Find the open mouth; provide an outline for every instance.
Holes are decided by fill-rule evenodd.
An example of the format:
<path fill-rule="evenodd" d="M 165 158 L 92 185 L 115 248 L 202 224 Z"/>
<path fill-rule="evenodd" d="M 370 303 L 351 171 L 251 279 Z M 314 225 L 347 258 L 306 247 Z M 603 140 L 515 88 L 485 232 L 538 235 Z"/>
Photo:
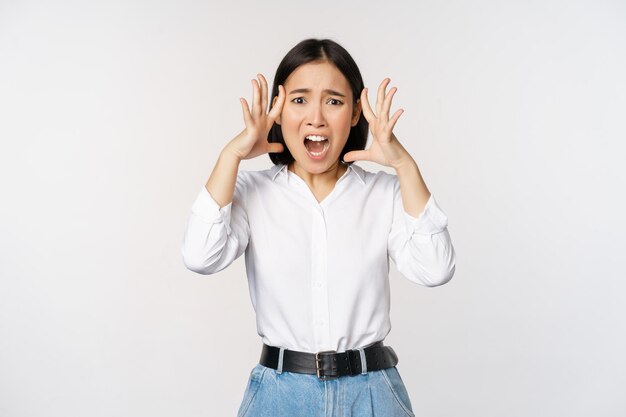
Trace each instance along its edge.
<path fill-rule="evenodd" d="M 304 144 L 308 154 L 314 159 L 320 159 L 324 157 L 329 147 L 329 140 L 326 136 L 312 135 L 307 135 L 304 140 Z"/>

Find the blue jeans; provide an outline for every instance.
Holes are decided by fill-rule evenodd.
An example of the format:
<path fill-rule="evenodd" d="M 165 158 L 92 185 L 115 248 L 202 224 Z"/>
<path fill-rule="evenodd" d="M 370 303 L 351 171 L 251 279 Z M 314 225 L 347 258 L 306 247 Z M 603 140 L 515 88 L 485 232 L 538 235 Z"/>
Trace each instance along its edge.
<path fill-rule="evenodd" d="M 286 372 L 279 373 L 274 369 L 258 364 L 252 369 L 237 417 L 414 417 L 410 400 L 404 384 L 396 367 L 328 380 L 321 380 L 315 375 Z"/>

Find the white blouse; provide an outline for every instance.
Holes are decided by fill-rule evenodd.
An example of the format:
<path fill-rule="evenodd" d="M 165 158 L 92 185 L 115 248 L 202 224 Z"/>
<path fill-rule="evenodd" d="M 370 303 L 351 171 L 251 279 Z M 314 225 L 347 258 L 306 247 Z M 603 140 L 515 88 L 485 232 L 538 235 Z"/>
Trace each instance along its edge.
<path fill-rule="evenodd" d="M 338 181 L 330 194 L 319 204 L 304 180 L 281 164 L 259 171 L 239 170 L 232 202 L 221 209 L 203 185 L 192 207 L 182 245 L 183 262 L 189 270 L 206 275 L 220 272 L 244 253 L 250 296 L 256 315 L 257 331 L 265 344 L 299 351 L 314 352 L 329 350 L 343 351 L 365 346 L 385 338 L 391 329 L 390 317 L 389 258 L 393 260 L 399 272 L 409 280 L 428 287 L 442 285 L 451 279 L 455 271 L 455 253 L 447 227 L 447 217 L 431 196 L 419 218 L 412 217 L 403 209 L 398 176 L 381 171 L 375 173 L 367 171 L 353 163 Z"/>

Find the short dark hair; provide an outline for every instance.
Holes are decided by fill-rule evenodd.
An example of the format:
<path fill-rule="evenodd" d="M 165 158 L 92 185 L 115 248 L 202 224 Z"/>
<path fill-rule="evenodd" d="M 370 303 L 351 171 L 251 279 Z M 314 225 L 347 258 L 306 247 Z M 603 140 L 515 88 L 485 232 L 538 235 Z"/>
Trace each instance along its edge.
<path fill-rule="evenodd" d="M 356 105 L 364 86 L 362 77 L 359 68 L 347 50 L 337 43 L 328 39 L 312 39 L 302 40 L 288 52 L 279 64 L 274 78 L 271 98 L 269 102 L 271 108 L 274 98 L 278 96 L 278 86 L 283 85 L 290 74 L 302 65 L 315 61 L 326 61 L 332 63 L 346 78 L 351 88 L 353 95 L 353 105 Z M 362 150 L 366 147 L 369 125 L 362 113 L 356 125 L 351 127 L 348 139 L 339 157 L 341 162 L 346 153 L 355 150 Z M 274 123 L 269 133 L 268 142 L 273 143 L 282 143 L 284 148 L 283 152 L 268 154 L 273 164 L 288 164 L 294 160 L 284 141 L 280 125 Z M 344 162 L 349 165 L 355 161 Z"/>

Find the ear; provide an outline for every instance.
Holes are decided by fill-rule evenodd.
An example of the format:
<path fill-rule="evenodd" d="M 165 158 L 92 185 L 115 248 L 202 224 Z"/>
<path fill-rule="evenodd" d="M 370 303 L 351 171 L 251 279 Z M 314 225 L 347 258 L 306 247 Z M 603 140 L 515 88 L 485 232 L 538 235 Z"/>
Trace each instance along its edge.
<path fill-rule="evenodd" d="M 280 125 L 281 123 L 281 115 L 279 114 L 275 122 L 276 124 Z M 275 96 L 272 102 L 272 108 L 273 108 L 278 98 L 278 96 Z"/>
<path fill-rule="evenodd" d="M 358 123 L 362 108 L 361 105 L 361 101 L 362 100 L 358 99 L 356 105 L 354 106 L 352 118 L 351 122 L 351 126 L 354 127 Z"/>

